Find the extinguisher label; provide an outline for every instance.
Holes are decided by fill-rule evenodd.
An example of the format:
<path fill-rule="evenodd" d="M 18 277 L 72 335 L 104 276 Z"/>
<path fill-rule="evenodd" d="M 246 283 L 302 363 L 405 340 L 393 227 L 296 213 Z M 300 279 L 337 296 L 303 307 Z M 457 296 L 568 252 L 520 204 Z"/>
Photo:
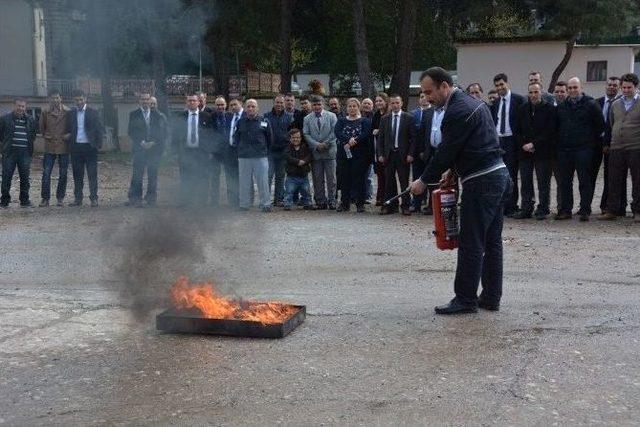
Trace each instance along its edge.
<path fill-rule="evenodd" d="M 444 220 L 446 236 L 448 240 L 457 237 L 459 233 L 458 226 L 458 217 L 457 206 L 443 206 L 441 209 L 442 215 Z"/>
<path fill-rule="evenodd" d="M 455 203 L 456 201 L 456 197 L 455 193 L 446 193 L 441 195 L 441 203 L 444 204 Z"/>

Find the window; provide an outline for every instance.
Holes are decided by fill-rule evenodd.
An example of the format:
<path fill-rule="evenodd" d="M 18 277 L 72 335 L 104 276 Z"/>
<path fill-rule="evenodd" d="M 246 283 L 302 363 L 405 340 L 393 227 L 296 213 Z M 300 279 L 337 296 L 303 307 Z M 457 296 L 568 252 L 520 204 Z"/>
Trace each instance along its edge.
<path fill-rule="evenodd" d="M 587 82 L 605 82 L 607 79 L 607 61 L 587 61 Z"/>

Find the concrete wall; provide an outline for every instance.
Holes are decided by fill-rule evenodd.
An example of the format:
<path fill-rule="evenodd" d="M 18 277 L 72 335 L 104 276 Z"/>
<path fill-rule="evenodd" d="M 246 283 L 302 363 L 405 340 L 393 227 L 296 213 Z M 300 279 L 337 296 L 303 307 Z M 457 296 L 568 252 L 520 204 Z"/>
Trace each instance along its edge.
<path fill-rule="evenodd" d="M 34 45 L 33 41 L 34 25 L 34 14 L 33 7 L 23 0 L 2 0 L 0 14 L 0 95 L 24 95 L 33 93 L 34 67 Z"/>
<path fill-rule="evenodd" d="M 543 83 L 548 82 L 553 71 L 564 55 L 565 43 L 561 41 L 550 41 L 546 42 L 496 43 L 457 45 L 458 82 L 463 87 L 473 82 L 480 82 L 486 93 L 493 85 L 492 79 L 495 74 L 502 72 L 507 74 L 514 92 L 526 94 L 528 81 L 528 73 L 533 70 L 538 70 L 542 73 Z M 581 79 L 585 93 L 594 96 L 601 96 L 606 82 L 587 82 L 587 61 L 607 61 L 607 75 L 618 75 L 634 71 L 634 48 L 627 46 L 601 46 L 597 47 L 581 46 L 576 46 L 571 59 L 560 79 L 565 80 L 576 75 Z"/>

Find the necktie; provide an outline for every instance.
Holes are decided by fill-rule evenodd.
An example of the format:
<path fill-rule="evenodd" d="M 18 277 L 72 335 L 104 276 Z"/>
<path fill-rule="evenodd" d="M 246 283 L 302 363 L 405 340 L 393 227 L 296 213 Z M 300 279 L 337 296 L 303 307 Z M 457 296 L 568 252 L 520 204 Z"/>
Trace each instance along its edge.
<path fill-rule="evenodd" d="M 398 115 L 394 113 L 393 118 L 392 130 L 394 141 L 394 146 L 397 150 L 398 147 L 397 132 L 397 127 Z"/>
<path fill-rule="evenodd" d="M 196 135 L 196 128 L 197 126 L 196 115 L 195 113 L 191 113 L 190 118 L 191 125 L 190 126 L 191 132 L 189 142 L 190 145 L 194 146 L 197 144 Z"/>
<path fill-rule="evenodd" d="M 316 114 L 317 120 L 318 131 L 322 130 L 321 129 L 321 116 L 320 114 Z"/>
<path fill-rule="evenodd" d="M 604 111 L 604 115 L 605 122 L 608 126 L 610 123 L 610 116 L 609 111 L 611 106 L 612 100 L 608 99 L 606 102 Z"/>
<path fill-rule="evenodd" d="M 235 113 L 232 120 L 230 128 L 229 141 L 230 145 L 234 146 L 233 145 L 233 136 L 238 118 L 238 113 Z"/>
<path fill-rule="evenodd" d="M 500 135 L 504 135 L 506 131 L 506 100 L 505 98 L 501 98 L 501 105 L 500 126 Z"/>

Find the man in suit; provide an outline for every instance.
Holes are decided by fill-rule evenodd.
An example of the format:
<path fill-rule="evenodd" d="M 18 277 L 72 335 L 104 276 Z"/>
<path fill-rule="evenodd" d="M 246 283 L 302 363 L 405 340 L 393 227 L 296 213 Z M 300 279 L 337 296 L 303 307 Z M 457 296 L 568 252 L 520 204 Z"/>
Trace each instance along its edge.
<path fill-rule="evenodd" d="M 396 175 L 400 185 L 400 191 L 404 191 L 408 187 L 410 166 L 414 159 L 417 135 L 414 116 L 402 110 L 402 99 L 400 95 L 395 94 L 389 97 L 390 112 L 383 116 L 381 120 L 377 151 L 379 155 L 378 161 L 385 165 L 385 198 L 388 199 L 398 194 Z M 403 215 L 410 215 L 410 195 L 402 196 L 401 210 Z M 383 206 L 379 214 L 383 215 L 397 212 L 397 204 L 390 206 Z"/>
<path fill-rule="evenodd" d="M 596 152 L 594 156 L 593 169 L 594 173 L 592 182 L 595 190 L 595 186 L 600 165 L 603 161 L 604 186 L 600 206 L 603 214 L 607 209 L 607 204 L 609 189 L 609 149 L 611 142 L 611 125 L 610 108 L 614 101 L 621 97 L 619 92 L 620 86 L 620 78 L 612 76 L 608 78 L 607 85 L 605 89 L 605 96 L 597 99 L 598 104 L 602 110 L 605 123 L 605 131 L 603 134 L 602 146 Z M 625 184 L 621 187 L 622 193 L 621 204 L 615 214 L 619 215 L 625 213 L 627 204 L 627 193 L 626 176 L 623 183 Z"/>
<path fill-rule="evenodd" d="M 424 72 L 420 81 L 422 90 L 436 108 L 444 111 L 441 128 L 441 142 L 421 177 L 411 184 L 411 193 L 424 194 L 428 184 L 439 180 L 443 187 L 453 186 L 456 179 L 454 171 L 458 173 L 463 190 L 460 207 L 460 225 L 458 257 L 454 286 L 455 296 L 449 303 L 435 308 L 436 313 L 446 315 L 476 312 L 478 307 L 492 311 L 498 311 L 502 294 L 503 266 L 503 246 L 502 237 L 504 204 L 509 194 L 510 178 L 503 162 L 495 126 L 488 108 L 484 103 L 465 94 L 454 86 L 451 76 L 442 68 L 434 67 Z M 483 288 L 479 298 L 477 292 L 480 281 Z"/>
<path fill-rule="evenodd" d="M 540 71 L 531 71 L 528 76 L 529 85 L 535 83 L 539 84 L 541 88 L 543 88 L 542 79 Z M 543 89 L 541 95 L 543 100 L 550 105 L 554 105 L 555 100 L 554 95 L 550 93 Z"/>
<path fill-rule="evenodd" d="M 205 112 L 211 116 L 214 112 L 212 108 L 207 105 L 207 94 L 204 92 L 199 92 L 197 93 L 198 101 L 198 110 L 201 112 Z"/>
<path fill-rule="evenodd" d="M 149 206 L 154 206 L 157 199 L 157 190 L 158 168 L 165 146 L 167 137 L 167 127 L 166 118 L 156 109 L 150 109 L 151 97 L 149 93 L 139 93 L 139 101 L 140 107 L 129 114 L 128 134 L 131 141 L 133 171 L 126 205 L 131 205 L 137 207 L 142 207 L 143 184 L 145 168 L 147 172 L 147 192 L 144 198 Z"/>
<path fill-rule="evenodd" d="M 528 87 L 528 95 L 529 101 L 518 111 L 517 130 L 517 138 L 519 149 L 519 164 L 521 183 L 522 209 L 512 217 L 516 219 L 524 219 L 531 218 L 534 213 L 534 193 L 533 174 L 535 169 L 538 187 L 538 204 L 535 214 L 537 220 L 544 220 L 550 212 L 550 189 L 551 167 L 551 155 L 555 134 L 556 110 L 552 103 L 547 102 L 542 96 L 542 86 L 538 83 L 530 83 Z"/>
<path fill-rule="evenodd" d="M 230 163 L 226 161 L 229 155 L 228 151 L 232 149 L 230 136 L 232 123 L 234 115 L 227 111 L 227 104 L 224 97 L 220 96 L 214 100 L 215 110 L 212 116 L 213 133 L 212 138 L 211 175 L 211 206 L 218 206 L 220 202 L 220 178 L 223 168 L 225 172 L 225 178 L 227 189 L 227 199 L 230 206 L 237 206 L 237 167 L 233 170 L 229 170 Z"/>
<path fill-rule="evenodd" d="M 313 177 L 314 197 L 317 209 L 324 210 L 328 209 L 336 210 L 336 140 L 334 129 L 338 119 L 335 114 L 323 108 L 323 100 L 321 96 L 316 95 L 311 98 L 312 114 L 307 115 L 304 120 L 303 131 L 305 139 L 311 150 L 313 155 L 312 173 Z"/>
<path fill-rule="evenodd" d="M 74 201 L 69 206 L 80 207 L 83 201 L 84 174 L 86 169 L 89 185 L 91 207 L 98 207 L 97 155 L 102 145 L 104 130 L 97 110 L 87 106 L 85 93 L 77 89 L 73 94 L 75 106 L 66 116 L 66 125 L 67 141 L 71 157 L 72 171 L 74 183 Z"/>
<path fill-rule="evenodd" d="M 186 110 L 176 115 L 172 128 L 172 145 L 178 156 L 180 175 L 180 203 L 191 205 L 205 205 L 208 198 L 209 175 L 212 138 L 210 134 L 212 129 L 211 116 L 205 111 L 200 111 L 198 107 L 198 96 L 194 94 L 186 96 Z"/>
<path fill-rule="evenodd" d="M 416 149 L 416 155 L 411 166 L 413 180 L 421 176 L 428 160 L 427 156 L 431 151 L 426 152 L 428 144 L 427 137 L 429 135 L 426 130 L 431 131 L 431 127 L 433 114 L 433 110 L 424 93 L 420 93 L 419 98 L 419 106 L 412 111 L 415 120 L 417 140 L 415 145 Z M 412 195 L 410 210 L 413 212 L 420 212 L 422 204 L 424 200 L 424 195 Z M 428 213 L 428 209 L 424 213 Z"/>
<path fill-rule="evenodd" d="M 517 113 L 519 109 L 526 101 L 525 97 L 511 92 L 507 75 L 500 73 L 495 76 L 493 80 L 495 88 L 499 97 L 497 101 L 491 106 L 491 110 L 498 134 L 500 145 L 504 153 L 503 158 L 513 182 L 513 192 L 505 207 L 505 216 L 513 216 L 518 210 L 518 200 L 519 196 L 518 187 L 518 148 L 514 132 L 516 128 Z"/>
<path fill-rule="evenodd" d="M 2 178 L 0 207 L 7 208 L 10 201 L 10 190 L 13 177 L 16 167 L 18 171 L 20 180 L 20 192 L 19 197 L 21 207 L 32 207 L 29 197 L 30 182 L 29 181 L 30 169 L 37 129 L 37 125 L 32 117 L 26 114 L 26 100 L 19 98 L 15 98 L 12 112 L 0 117 L 0 149 L 2 153 Z"/>

